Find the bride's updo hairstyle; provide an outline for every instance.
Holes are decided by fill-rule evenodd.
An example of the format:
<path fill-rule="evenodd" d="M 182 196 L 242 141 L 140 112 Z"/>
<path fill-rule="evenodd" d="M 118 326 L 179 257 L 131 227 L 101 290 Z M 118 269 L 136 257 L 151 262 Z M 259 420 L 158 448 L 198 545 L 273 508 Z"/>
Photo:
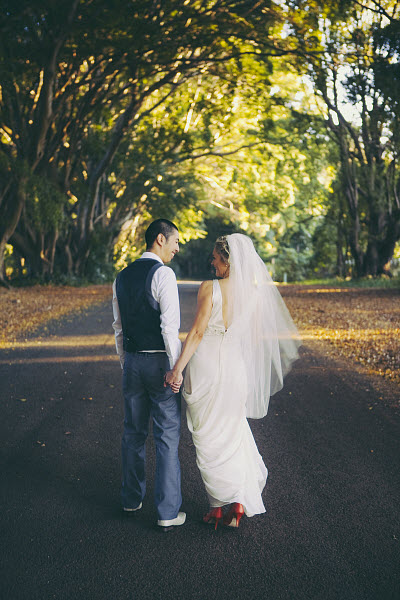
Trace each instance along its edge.
<path fill-rule="evenodd" d="M 229 244 L 228 246 L 227 236 L 221 236 L 216 239 L 215 246 L 214 245 L 215 250 L 220 256 L 224 262 L 229 264 L 230 257 Z"/>

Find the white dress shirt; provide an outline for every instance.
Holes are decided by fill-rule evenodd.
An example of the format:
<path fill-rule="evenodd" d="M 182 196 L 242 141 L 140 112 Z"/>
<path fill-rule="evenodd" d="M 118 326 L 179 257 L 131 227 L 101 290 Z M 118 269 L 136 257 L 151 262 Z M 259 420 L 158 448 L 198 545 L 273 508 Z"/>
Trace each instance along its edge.
<path fill-rule="evenodd" d="M 160 311 L 160 319 L 161 331 L 169 360 L 171 369 L 173 368 L 180 354 L 181 348 L 181 343 L 179 339 L 180 317 L 179 297 L 177 283 L 175 274 L 172 269 L 164 265 L 164 268 L 158 268 L 153 276 L 151 286 L 151 292 L 153 297 L 159 305 Z M 122 369 L 124 362 L 123 337 L 121 318 L 116 291 L 116 279 L 113 284 L 113 298 L 112 302 L 114 319 L 113 326 L 115 333 L 116 349 L 119 356 Z M 155 253 L 145 251 L 140 258 L 146 258 L 156 260 L 163 264 L 163 262 Z"/>

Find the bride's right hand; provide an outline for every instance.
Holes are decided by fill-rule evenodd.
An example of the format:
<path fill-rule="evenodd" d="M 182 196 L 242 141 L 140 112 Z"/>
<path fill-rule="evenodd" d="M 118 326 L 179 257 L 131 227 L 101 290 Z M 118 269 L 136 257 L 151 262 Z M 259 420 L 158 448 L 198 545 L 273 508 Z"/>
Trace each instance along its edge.
<path fill-rule="evenodd" d="M 170 386 L 173 392 L 176 393 L 178 392 L 181 386 L 183 381 L 183 376 L 181 372 L 177 373 L 173 371 L 175 370 L 171 370 L 166 373 L 164 377 L 164 387 Z"/>
<path fill-rule="evenodd" d="M 179 384 L 170 384 L 170 386 L 172 390 L 174 393 L 178 393 L 180 389 L 181 385 L 181 383 Z"/>

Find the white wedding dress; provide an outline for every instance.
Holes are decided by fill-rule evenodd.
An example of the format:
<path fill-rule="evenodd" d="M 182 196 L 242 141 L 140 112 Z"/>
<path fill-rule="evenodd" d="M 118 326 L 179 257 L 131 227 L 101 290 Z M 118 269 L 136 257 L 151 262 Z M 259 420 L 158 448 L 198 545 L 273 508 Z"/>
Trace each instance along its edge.
<path fill-rule="evenodd" d="M 221 288 L 218 280 L 213 280 L 212 312 L 202 340 L 187 366 L 184 382 L 183 397 L 187 404 L 187 419 L 196 449 L 197 463 L 209 498 L 210 506 L 216 507 L 236 502 L 242 503 L 247 517 L 265 512 L 261 494 L 266 482 L 268 472 L 258 451 L 246 417 L 247 378 L 239 336 L 233 334 L 230 328 L 226 329 L 223 321 Z"/>

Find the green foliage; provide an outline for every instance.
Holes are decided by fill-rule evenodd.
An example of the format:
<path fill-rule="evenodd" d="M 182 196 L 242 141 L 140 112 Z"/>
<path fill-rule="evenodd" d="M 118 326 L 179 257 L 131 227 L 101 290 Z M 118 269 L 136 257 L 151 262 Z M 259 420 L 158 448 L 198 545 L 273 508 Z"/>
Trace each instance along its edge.
<path fill-rule="evenodd" d="M 333 214 L 329 213 L 315 228 L 312 239 L 312 254 L 309 265 L 308 275 L 313 274 L 321 276 L 330 277 L 336 274 L 337 270 L 337 222 L 332 218 Z"/>
<path fill-rule="evenodd" d="M 400 109 L 400 64 L 398 58 L 400 50 L 400 20 L 393 20 L 385 26 L 378 26 L 374 28 L 374 41 L 378 49 L 378 51 L 372 66 L 376 85 L 382 95 L 387 101 L 392 111 L 398 116 Z"/>
<path fill-rule="evenodd" d="M 205 216 L 202 227 L 207 233 L 205 239 L 193 239 L 181 247 L 179 254 L 175 257 L 171 266 L 179 277 L 190 279 L 201 280 L 208 279 L 214 276 L 211 266 L 211 256 L 214 245 L 217 238 L 222 235 L 228 235 L 234 233 L 244 233 L 238 221 L 230 220 L 228 215 L 221 214 L 216 211 L 210 211 L 209 215 Z"/>
<path fill-rule="evenodd" d="M 350 278 L 345 279 L 337 277 L 335 278 L 315 278 L 291 282 L 294 284 L 307 285 L 314 285 L 330 287 L 347 288 L 353 288 L 396 289 L 400 289 L 400 277 L 395 277 L 391 278 L 384 275 L 382 276 L 374 277 L 370 276 L 365 278 Z"/>
<path fill-rule="evenodd" d="M 384 273 L 392 256 L 395 243 L 400 237 L 400 209 L 396 193 L 400 179 L 397 157 L 400 149 L 400 133 L 398 117 L 398 96 L 395 92 L 399 73 L 394 58 L 398 53 L 399 7 L 389 0 L 375 3 L 346 2 L 343 6 L 333 3 L 328 11 L 321 11 L 319 2 L 293 3 L 298 10 L 292 14 L 292 31 L 303 36 L 305 29 L 322 33 L 319 51 L 315 53 L 315 48 L 306 34 L 304 54 L 298 65 L 300 69 L 306 65 L 320 98 L 326 125 L 337 148 L 340 167 L 337 173 L 337 193 L 333 197 L 340 208 L 341 229 L 339 242 L 351 250 L 355 275 Z"/>
<path fill-rule="evenodd" d="M 137 218 L 145 220 L 149 214 L 167 211 L 174 214 L 186 208 L 198 210 L 193 204 L 195 187 L 194 177 L 188 168 L 178 169 L 174 166 L 186 159 L 197 146 L 191 145 L 196 136 L 186 136 L 185 125 L 176 107 L 166 119 L 160 117 L 169 99 L 179 103 L 178 90 L 190 84 L 191 78 L 219 79 L 225 95 L 235 88 L 235 75 L 241 71 L 241 52 L 261 52 L 270 42 L 264 35 L 279 21 L 279 10 L 265 12 L 268 3 L 253 3 L 243 0 L 231 1 L 225 0 L 205 6 L 196 2 L 143 2 L 139 0 L 105 2 L 69 2 L 62 0 L 57 5 L 43 1 L 22 5 L 2 0 L 3 19 L 0 24 L 0 72 L 2 99 L 0 117 L 7 143 L 2 142 L 1 150 L 20 161 L 26 159 L 29 169 L 44 181 L 28 191 L 27 205 L 14 236 L 24 236 L 30 225 L 26 220 L 45 229 L 60 221 L 59 204 L 54 192 L 58 186 L 64 195 L 62 226 L 57 243 L 58 267 L 85 274 L 90 254 L 97 244 L 96 232 L 99 227 L 109 230 L 108 245 L 112 244 L 122 226 Z M 198 98 L 204 109 L 203 139 L 212 141 L 215 129 L 221 131 L 228 123 L 218 125 L 217 106 L 213 107 L 216 117 L 206 124 L 208 118 L 207 97 Z M 159 121 L 152 128 L 159 141 L 148 144 L 144 127 L 159 107 Z M 54 212 L 50 211 L 47 199 L 54 196 Z M 26 255 L 29 263 L 39 262 L 38 256 Z M 52 247 L 43 249 L 51 262 Z M 33 242 L 30 246 L 37 253 L 38 245 Z M 9 196 L 16 190 L 6 189 Z M 276 52 L 272 44 L 269 51 Z"/>
<path fill-rule="evenodd" d="M 342 257 L 347 260 L 351 249 L 353 269 L 358 251 L 362 260 L 387 245 L 389 258 L 400 230 L 398 205 L 399 106 L 398 81 L 399 22 L 396 15 L 388 22 L 350 0 L 327 3 L 316 0 L 292 0 L 282 3 L 221 0 L 217 2 L 145 2 L 141 0 L 76 3 L 64 1 L 54 4 L 43 1 L 23 4 L 2 0 L 4 18 L 0 24 L 0 73 L 2 101 L 0 105 L 0 208 L 11 204 L 21 182 L 26 203 L 14 237 L 32 272 L 39 272 L 44 259 L 51 276 L 84 277 L 100 281 L 141 253 L 145 228 L 152 219 L 163 216 L 177 222 L 184 243 L 174 265 L 181 276 L 207 277 L 206 258 L 216 237 L 224 232 L 240 231 L 249 234 L 277 279 L 300 279 L 315 273 L 333 275 Z M 335 90 L 346 94 L 346 104 L 362 107 L 357 125 L 341 116 L 343 104 Z M 350 190 L 355 189 L 358 201 L 351 207 L 348 202 Z M 385 1 L 380 4 L 382 10 L 392 5 Z M 320 96 L 316 100 L 311 81 Z"/>
<path fill-rule="evenodd" d="M 63 206 L 66 200 L 65 194 L 61 193 L 58 186 L 50 180 L 37 176 L 33 175 L 28 181 L 26 185 L 26 205 L 25 207 L 27 220 L 36 230 L 48 232 L 57 228 L 61 223 L 63 215 Z"/>
<path fill-rule="evenodd" d="M 310 257 L 308 253 L 299 254 L 295 248 L 280 246 L 278 254 L 276 258 L 273 270 L 273 280 L 280 282 L 302 281 L 306 276 L 307 272 L 308 262 Z"/>
<path fill-rule="evenodd" d="M 96 228 L 96 229 L 92 237 L 91 252 L 85 268 L 85 279 L 91 283 L 103 283 L 112 281 L 114 277 L 115 273 L 112 257 L 110 254 L 109 235 L 101 228 Z"/>

